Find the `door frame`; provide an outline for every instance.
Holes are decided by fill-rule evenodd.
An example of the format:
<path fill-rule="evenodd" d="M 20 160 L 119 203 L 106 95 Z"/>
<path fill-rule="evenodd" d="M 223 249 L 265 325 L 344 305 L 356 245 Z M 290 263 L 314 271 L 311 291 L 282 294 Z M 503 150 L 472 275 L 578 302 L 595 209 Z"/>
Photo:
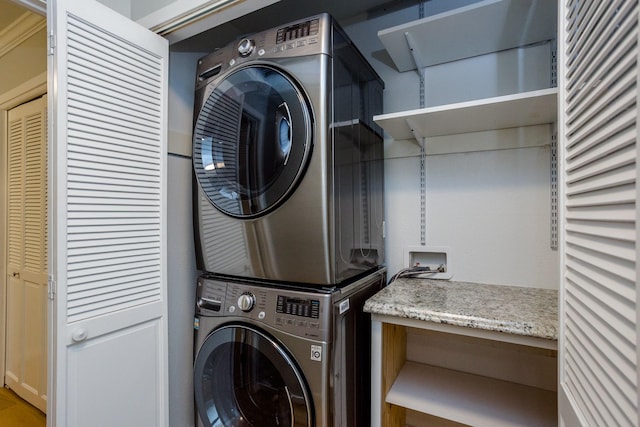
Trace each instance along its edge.
<path fill-rule="evenodd" d="M 0 371 L 3 387 L 5 383 L 4 375 L 6 368 L 5 352 L 6 338 L 6 313 L 7 265 L 6 253 L 7 243 L 7 223 L 6 212 L 8 203 L 7 198 L 8 172 L 6 167 L 1 167 L 0 172 L 0 216 L 0 246 L 3 256 L 0 260 Z M 7 165 L 8 148 L 7 133 L 8 111 L 17 106 L 46 94 L 47 90 L 47 72 L 44 72 L 27 81 L 10 91 L 0 95 L 0 164 Z"/>
<path fill-rule="evenodd" d="M 21 5 L 31 11 L 40 15 L 45 16 L 46 14 L 46 0 L 12 0 L 13 2 Z"/>

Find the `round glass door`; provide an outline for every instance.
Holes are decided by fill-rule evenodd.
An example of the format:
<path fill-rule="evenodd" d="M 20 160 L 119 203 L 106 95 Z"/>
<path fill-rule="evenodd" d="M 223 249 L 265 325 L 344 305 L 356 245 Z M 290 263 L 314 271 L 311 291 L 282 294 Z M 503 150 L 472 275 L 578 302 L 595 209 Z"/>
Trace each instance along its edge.
<path fill-rule="evenodd" d="M 274 427 L 278 426 L 295 427 L 313 427 L 311 416 L 312 412 L 305 383 L 296 366 L 284 348 L 267 335 L 248 326 L 240 325 L 229 325 L 216 330 L 206 339 L 198 353 L 194 369 L 194 382 L 196 407 L 198 415 L 206 427 Z"/>
<path fill-rule="evenodd" d="M 250 218 L 264 214 L 281 204 L 294 189 L 304 172 L 311 148 L 311 117 L 309 107 L 302 93 L 288 76 L 274 68 L 266 66 L 250 66 L 231 73 L 220 81 L 206 99 L 197 118 L 194 131 L 193 152 L 194 169 L 199 184 L 211 203 L 221 211 L 231 216 Z"/>

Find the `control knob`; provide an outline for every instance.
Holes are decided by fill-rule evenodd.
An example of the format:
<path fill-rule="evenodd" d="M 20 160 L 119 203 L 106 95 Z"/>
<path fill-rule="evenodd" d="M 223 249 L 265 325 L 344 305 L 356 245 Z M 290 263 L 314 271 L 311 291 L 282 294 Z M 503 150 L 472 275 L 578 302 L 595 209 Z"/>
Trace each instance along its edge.
<path fill-rule="evenodd" d="M 248 292 L 245 292 L 238 297 L 237 304 L 238 306 L 242 311 L 247 312 L 251 311 L 254 306 L 256 301 L 255 297 L 252 293 Z"/>
<path fill-rule="evenodd" d="M 251 54 L 255 46 L 254 41 L 250 39 L 244 38 L 239 42 L 238 47 L 238 52 L 240 56 L 245 57 Z"/>

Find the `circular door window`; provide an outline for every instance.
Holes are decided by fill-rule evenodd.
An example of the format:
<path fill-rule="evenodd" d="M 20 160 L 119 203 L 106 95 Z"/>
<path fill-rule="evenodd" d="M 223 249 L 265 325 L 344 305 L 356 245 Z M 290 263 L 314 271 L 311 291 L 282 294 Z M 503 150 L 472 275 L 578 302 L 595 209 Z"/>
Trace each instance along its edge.
<path fill-rule="evenodd" d="M 297 367 L 285 349 L 265 333 L 244 325 L 229 325 L 216 330 L 206 339 L 198 353 L 194 368 L 194 380 L 196 407 L 198 415 L 206 427 L 281 427 L 309 427 L 313 425 L 311 416 L 312 412 L 305 383 Z"/>
<path fill-rule="evenodd" d="M 311 114 L 305 98 L 292 79 L 277 69 L 266 66 L 250 66 L 230 74 L 217 83 L 204 102 L 197 118 L 194 130 L 193 153 L 194 168 L 199 184 L 209 200 L 217 209 L 231 216 L 251 218 L 265 214 L 282 203 L 293 190 L 303 175 L 311 148 Z"/>

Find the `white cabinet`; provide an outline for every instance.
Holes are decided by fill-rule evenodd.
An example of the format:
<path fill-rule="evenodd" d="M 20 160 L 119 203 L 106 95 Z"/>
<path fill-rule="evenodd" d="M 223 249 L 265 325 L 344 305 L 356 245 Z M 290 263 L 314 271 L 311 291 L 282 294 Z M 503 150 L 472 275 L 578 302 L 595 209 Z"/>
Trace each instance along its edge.
<path fill-rule="evenodd" d="M 408 425 L 439 425 L 436 420 L 441 419 L 449 421 L 446 425 L 468 425 L 490 427 L 541 426 L 557 426 L 557 392 L 548 385 L 556 379 L 556 353 L 553 349 L 503 342 L 501 333 L 487 334 L 480 338 L 469 338 L 460 327 L 452 327 L 446 332 L 432 332 L 430 322 L 409 322 L 393 317 L 379 316 L 374 318 L 374 343 L 379 343 L 380 348 L 373 350 L 381 353 L 380 373 L 374 372 L 374 378 L 381 377 L 380 400 L 372 402 L 372 406 L 381 412 L 372 416 L 380 422 L 376 425 L 388 427 L 404 427 Z M 450 360 L 455 359 L 452 368 L 437 366 L 443 364 L 442 360 L 425 362 L 412 360 L 407 354 L 414 346 L 424 351 L 446 353 Z M 538 384 L 526 384 L 512 378 L 502 379 L 493 375 L 508 372 L 518 372 L 515 376 L 525 375 L 527 371 L 537 372 L 537 379 L 545 384 L 546 388 Z"/>
<path fill-rule="evenodd" d="M 372 426 L 403 427 L 407 425 L 433 425 L 437 426 L 466 425 L 493 427 L 526 426 L 557 426 L 557 340 L 557 291 L 550 290 L 419 279 L 398 279 L 365 303 L 365 311 L 372 313 L 373 324 L 372 353 L 381 357 L 372 363 L 373 392 L 372 397 Z"/>

